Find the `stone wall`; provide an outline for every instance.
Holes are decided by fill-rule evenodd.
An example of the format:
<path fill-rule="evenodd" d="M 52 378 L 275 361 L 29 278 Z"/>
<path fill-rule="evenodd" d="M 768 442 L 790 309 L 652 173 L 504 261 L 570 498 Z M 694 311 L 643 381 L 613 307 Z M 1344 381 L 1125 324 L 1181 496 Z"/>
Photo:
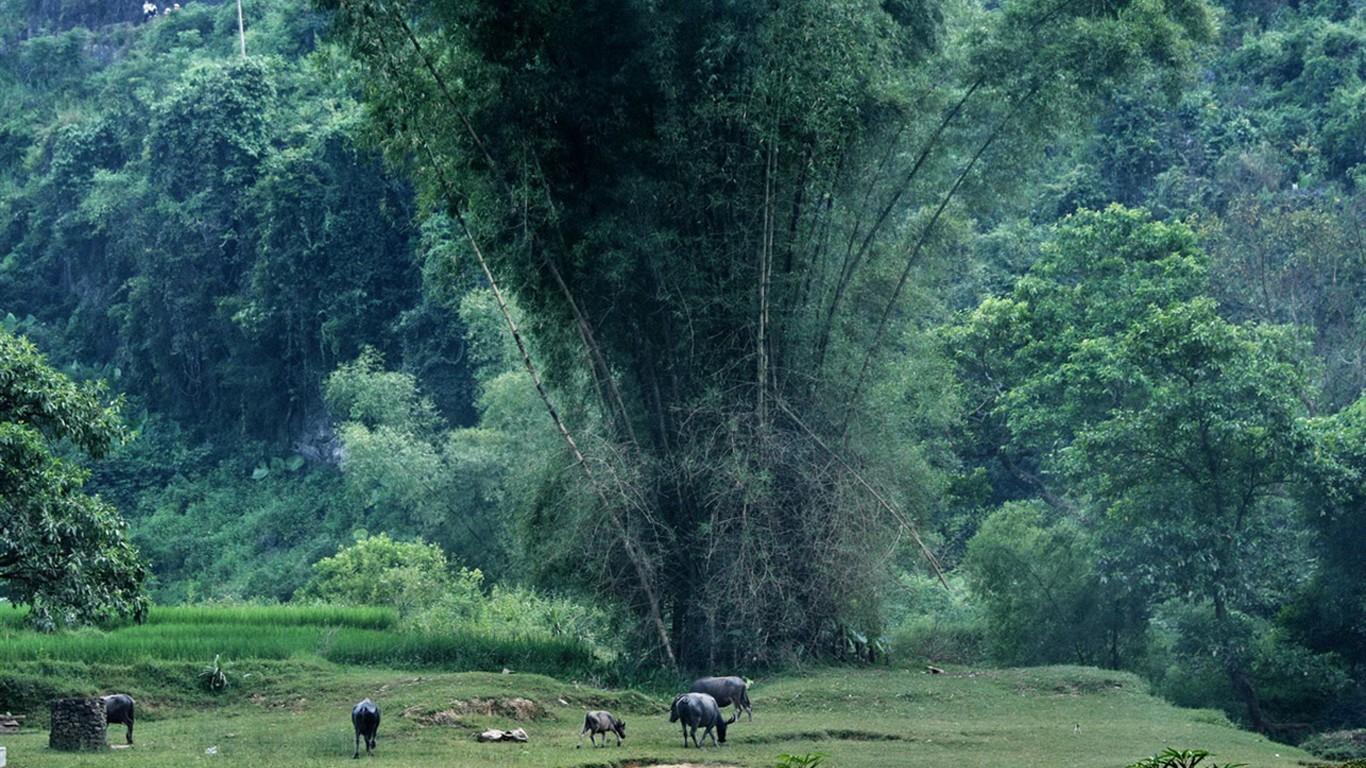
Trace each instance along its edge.
<path fill-rule="evenodd" d="M 65 751 L 99 750 L 107 748 L 107 724 L 105 707 L 102 698 L 74 698 L 54 700 L 51 705 L 51 724 L 49 748 Z"/>

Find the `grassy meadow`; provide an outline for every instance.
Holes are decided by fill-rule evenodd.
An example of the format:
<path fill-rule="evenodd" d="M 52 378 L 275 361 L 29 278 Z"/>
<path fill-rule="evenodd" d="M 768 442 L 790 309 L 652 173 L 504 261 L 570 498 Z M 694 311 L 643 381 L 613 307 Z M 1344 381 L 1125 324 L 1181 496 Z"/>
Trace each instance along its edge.
<path fill-rule="evenodd" d="M 925 674 L 921 663 L 857 669 L 821 669 L 756 680 L 751 693 L 756 716 L 733 725 L 722 748 L 684 749 L 678 727 L 667 722 L 669 690 L 627 691 L 598 689 L 569 663 L 558 669 L 529 670 L 510 662 L 516 654 L 533 665 L 556 664 L 563 647 L 531 650 L 537 641 L 523 638 L 501 649 L 495 643 L 459 658 L 482 661 L 457 672 L 454 658 L 434 664 L 340 662 L 328 657 L 342 631 L 374 632 L 375 656 L 402 659 L 383 639 L 403 648 L 404 636 L 379 612 L 365 617 L 321 608 L 310 618 L 293 608 L 162 608 L 147 625 L 55 636 L 34 636 L 7 619 L 0 623 L 0 709 L 28 715 L 30 727 L 21 734 L 0 736 L 11 768 L 110 766 L 146 768 L 223 765 L 299 767 L 335 765 L 352 757 L 353 740 L 348 711 L 354 702 L 369 696 L 384 710 L 375 762 L 416 768 L 462 766 L 637 766 L 688 763 L 722 766 L 775 766 L 783 755 L 825 754 L 825 768 L 1059 766 L 1122 767 L 1168 748 L 1209 750 L 1215 764 L 1240 763 L 1267 768 L 1313 764 L 1308 754 L 1232 727 L 1220 713 L 1178 709 L 1151 697 L 1134 676 L 1089 668 L 979 669 L 949 667 L 943 675 Z M 136 746 L 97 753 L 62 753 L 47 749 L 47 699 L 123 689 L 139 700 Z M 608 708 L 628 722 L 624 746 L 575 749 L 585 709 Z M 216 653 L 221 656 L 229 686 L 215 694 L 201 686 L 200 673 Z M 476 743 L 475 736 L 486 728 L 519 728 L 530 734 L 528 743 Z M 191 637 L 194 628 L 225 646 L 209 653 Z M 122 727 L 110 728 L 110 744 L 122 746 Z"/>

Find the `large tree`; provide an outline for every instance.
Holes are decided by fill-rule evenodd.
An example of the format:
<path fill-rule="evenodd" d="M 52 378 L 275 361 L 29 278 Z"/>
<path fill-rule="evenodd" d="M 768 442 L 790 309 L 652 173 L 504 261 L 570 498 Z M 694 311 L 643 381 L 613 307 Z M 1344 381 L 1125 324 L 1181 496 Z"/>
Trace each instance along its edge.
<path fill-rule="evenodd" d="M 386 149 L 415 174 L 431 206 L 456 220 L 493 284 L 516 295 L 537 345 L 527 367 L 550 382 L 546 398 L 579 473 L 553 477 L 530 519 L 537 563 L 613 594 L 639 615 L 653 651 L 691 665 L 759 663 L 777 653 L 811 651 L 851 626 L 871 629 L 877 620 L 873 586 L 897 540 L 934 493 L 933 467 L 916 438 L 884 452 L 882 434 L 910 435 L 940 423 L 914 376 L 899 400 L 879 387 L 912 353 L 909 331 L 924 307 L 915 276 L 967 202 L 1004 189 L 1039 140 L 1079 116 L 1116 81 L 1144 67 L 1174 68 L 1209 30 L 1206 7 L 1188 0 L 1091 2 L 1028 0 L 952 7 L 927 0 L 757 2 L 598 0 L 583 3 L 372 0 L 319 0 L 338 12 L 338 29 L 364 67 L 363 85 Z"/>
<path fill-rule="evenodd" d="M 81 491 L 89 473 L 71 457 L 79 452 L 97 460 L 127 436 L 116 403 L 109 403 L 100 384 L 77 384 L 49 366 L 31 343 L 0 328 L 0 593 L 14 602 L 31 606 L 30 621 L 44 628 L 114 616 L 142 618 L 149 603 L 142 592 L 147 567 L 128 541 L 126 524 L 112 506 Z"/>
<path fill-rule="evenodd" d="M 982 437 L 1027 485 L 1067 516 L 1085 521 L 1101 541 L 1100 575 L 1117 608 L 1138 599 L 1147 612 L 1166 599 L 1208 606 L 1212 621 L 1198 628 L 1198 644 L 1217 660 L 1254 727 L 1264 731 L 1273 726 L 1261 706 L 1252 670 L 1252 649 L 1245 631 L 1248 617 L 1266 619 L 1294 581 L 1276 559 L 1294 541 L 1277 530 L 1287 522 L 1283 500 L 1296 466 L 1309 379 L 1299 339 L 1289 327 L 1258 324 L 1237 325 L 1221 317 L 1208 291 L 1208 263 L 1188 226 L 1151 221 L 1146 213 L 1115 206 L 1102 212 L 1081 211 L 1065 220 L 1041 257 L 1007 297 L 987 300 L 948 335 L 982 407 L 976 419 Z"/>

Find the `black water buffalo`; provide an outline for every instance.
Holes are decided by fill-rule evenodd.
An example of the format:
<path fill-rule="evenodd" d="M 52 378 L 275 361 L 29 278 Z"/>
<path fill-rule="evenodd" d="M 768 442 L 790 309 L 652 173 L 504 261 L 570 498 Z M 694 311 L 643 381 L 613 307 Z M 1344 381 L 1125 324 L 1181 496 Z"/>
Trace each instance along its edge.
<path fill-rule="evenodd" d="M 601 746 L 606 746 L 606 734 L 611 731 L 617 735 L 617 746 L 620 746 L 622 741 L 625 737 L 625 721 L 616 719 L 609 711 L 591 711 L 586 714 L 583 728 L 581 732 L 579 742 L 576 748 L 581 748 L 584 734 L 589 733 L 590 743 L 596 746 L 595 737 L 599 734 L 603 734 L 603 742 Z"/>
<path fill-rule="evenodd" d="M 360 752 L 360 740 L 364 737 L 367 756 L 372 755 L 375 747 L 377 731 L 380 724 L 381 717 L 379 707 L 367 698 L 355 705 L 352 711 L 352 720 L 355 731 L 355 752 L 352 758 L 359 758 Z"/>
<path fill-rule="evenodd" d="M 697 680 L 690 689 L 692 692 L 705 693 L 713 697 L 720 708 L 735 704 L 735 720 L 742 709 L 747 713 L 748 720 L 752 722 L 752 708 L 747 695 L 747 686 L 743 678 L 732 676 L 725 677 L 704 677 Z"/>
<path fill-rule="evenodd" d="M 111 725 L 116 724 L 126 724 L 126 740 L 129 745 L 133 745 L 134 713 L 135 700 L 126 694 L 114 694 L 102 697 L 106 712 L 107 723 Z"/>
<path fill-rule="evenodd" d="M 684 744 L 685 749 L 688 743 L 690 729 L 693 743 L 698 749 L 702 746 L 697 737 L 697 728 L 704 728 L 702 741 L 711 734 L 714 747 L 725 742 L 727 726 L 738 718 L 738 714 L 727 720 L 723 720 L 716 699 L 705 693 L 691 692 L 677 696 L 671 707 L 670 722 L 681 721 Z"/>

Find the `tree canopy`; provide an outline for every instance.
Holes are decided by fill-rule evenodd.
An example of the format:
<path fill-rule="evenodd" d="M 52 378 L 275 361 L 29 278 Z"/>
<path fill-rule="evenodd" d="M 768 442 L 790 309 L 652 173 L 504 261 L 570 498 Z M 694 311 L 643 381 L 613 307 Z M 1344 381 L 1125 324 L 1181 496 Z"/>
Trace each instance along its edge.
<path fill-rule="evenodd" d="M 961 361 L 966 379 L 981 392 L 980 433 L 1016 472 L 1059 509 L 1089 523 L 1099 535 L 1102 572 L 1094 578 L 1096 592 L 1108 592 L 1132 623 L 1165 599 L 1208 603 L 1214 616 L 1209 643 L 1260 731 L 1269 726 L 1249 677 L 1250 653 L 1235 630 L 1239 615 L 1257 613 L 1270 585 L 1284 589 L 1288 581 L 1256 575 L 1263 564 L 1249 554 L 1273 548 L 1286 494 L 1295 475 L 1309 382 L 1302 347 L 1292 329 L 1260 324 L 1237 325 L 1221 317 L 1206 294 L 1207 260 L 1187 226 L 1152 222 L 1146 213 L 1114 206 L 1102 212 L 1082 212 L 1062 221 L 1052 242 L 1009 297 L 987 300 L 945 335 Z M 1002 562 L 979 554 L 977 569 L 987 573 Z M 1018 558 L 1007 567 L 1019 571 L 1024 561 Z"/>
<path fill-rule="evenodd" d="M 11 601 L 31 606 L 30 622 L 50 628 L 114 615 L 142 619 L 149 603 L 143 592 L 147 565 L 129 543 L 126 523 L 111 505 L 82 491 L 90 472 L 78 463 L 76 453 L 98 460 L 128 434 L 118 414 L 118 403 L 107 400 L 103 384 L 77 384 L 50 367 L 29 341 L 0 328 L 0 588 Z"/>
<path fill-rule="evenodd" d="M 934 461 L 920 453 L 889 461 L 867 449 L 887 424 L 872 395 L 923 309 L 914 303 L 909 277 L 930 257 L 962 197 L 1003 184 L 1020 157 L 1125 77 L 1152 68 L 1176 70 L 1210 29 L 1205 6 L 1190 2 L 1089 5 L 1011 2 L 994 11 L 950 16 L 941 6 L 911 2 L 680 3 L 667 6 L 622 0 L 560 6 L 538 2 L 429 4 L 331 0 L 339 30 L 370 76 L 363 80 L 387 153 L 413 171 L 430 205 L 460 221 L 468 252 L 524 309 L 535 345 L 527 364 L 548 370 L 563 408 L 547 400 L 582 474 L 561 476 L 528 525 L 568 534 L 534 540 L 538 561 L 619 597 L 635 608 L 649 648 L 689 665 L 768 658 L 815 649 L 850 626 L 876 627 L 877 609 L 863 597 L 879 579 L 896 531 L 914 535 L 912 516 L 933 494 Z"/>

